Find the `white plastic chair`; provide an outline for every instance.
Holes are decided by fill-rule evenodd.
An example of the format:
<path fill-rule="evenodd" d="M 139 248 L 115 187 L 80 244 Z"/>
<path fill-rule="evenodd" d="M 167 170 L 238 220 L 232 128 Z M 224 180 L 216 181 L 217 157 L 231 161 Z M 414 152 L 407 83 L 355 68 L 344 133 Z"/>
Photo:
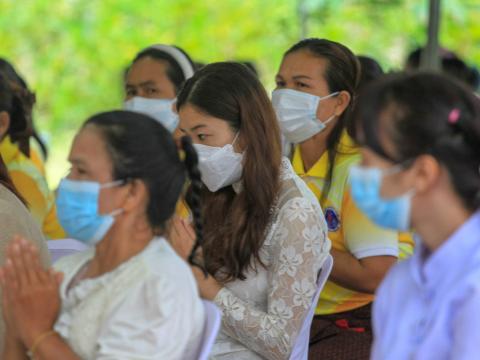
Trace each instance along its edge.
<path fill-rule="evenodd" d="M 221 313 L 217 306 L 213 302 L 205 300 L 202 300 L 205 310 L 205 314 L 206 318 L 204 330 L 200 346 L 198 360 L 207 360 L 209 356 L 214 343 L 216 339 L 218 333 L 220 329 L 221 319 Z"/>
<path fill-rule="evenodd" d="M 81 242 L 77 240 L 71 239 L 62 239 L 60 240 L 51 240 L 47 241 L 47 245 L 51 256 L 52 263 L 55 263 L 59 258 L 70 255 L 74 254 L 74 253 L 83 251 L 89 248 L 88 246 Z"/>
<path fill-rule="evenodd" d="M 302 327 L 298 335 L 291 353 L 289 360 L 307 360 L 308 358 L 309 347 L 310 331 L 311 326 L 316 306 L 321 292 L 331 272 L 333 265 L 333 259 L 331 255 L 328 255 L 320 271 L 317 281 L 317 287 L 316 292 L 313 298 L 312 304 L 303 323 Z"/>

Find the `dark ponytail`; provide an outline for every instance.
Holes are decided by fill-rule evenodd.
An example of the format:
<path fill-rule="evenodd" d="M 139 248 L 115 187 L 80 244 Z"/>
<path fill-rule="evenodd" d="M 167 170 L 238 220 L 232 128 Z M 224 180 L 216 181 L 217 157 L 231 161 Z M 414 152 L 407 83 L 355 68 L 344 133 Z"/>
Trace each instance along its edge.
<path fill-rule="evenodd" d="M 188 258 L 188 262 L 193 265 L 199 266 L 205 272 L 203 264 L 198 264 L 197 259 L 198 258 L 197 253 L 198 249 L 203 245 L 203 225 L 201 205 L 201 193 L 203 185 L 200 172 L 198 168 L 198 156 L 192 144 L 191 138 L 185 135 L 181 140 L 182 148 L 185 154 L 185 158 L 184 163 L 191 183 L 189 192 L 188 193 L 188 203 L 193 215 L 193 220 L 196 236 L 196 241 Z"/>

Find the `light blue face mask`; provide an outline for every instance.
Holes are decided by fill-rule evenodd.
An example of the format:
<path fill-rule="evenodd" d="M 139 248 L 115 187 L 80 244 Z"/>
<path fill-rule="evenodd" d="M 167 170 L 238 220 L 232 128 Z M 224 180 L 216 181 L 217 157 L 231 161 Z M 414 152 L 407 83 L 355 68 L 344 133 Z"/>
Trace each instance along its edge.
<path fill-rule="evenodd" d="M 122 210 L 117 210 L 109 214 L 101 215 L 98 211 L 98 200 L 101 189 L 114 187 L 124 184 L 124 181 L 117 181 L 101 185 L 95 182 L 81 181 L 76 181 L 67 179 L 63 179 L 59 186 L 56 201 L 58 217 L 61 225 L 70 237 L 90 245 L 94 245 L 100 241 L 107 233 L 115 221 L 115 216 L 121 213 Z"/>
<path fill-rule="evenodd" d="M 410 191 L 400 196 L 393 198 L 385 199 L 380 196 L 383 177 L 397 173 L 402 170 L 402 166 L 395 166 L 391 169 L 383 170 L 372 167 L 351 166 L 349 180 L 353 199 L 358 207 L 371 221 L 380 226 L 399 231 L 410 231 L 410 222 L 411 200 L 415 191 Z"/>
<path fill-rule="evenodd" d="M 290 89 L 278 89 L 273 91 L 272 96 L 272 103 L 276 113 L 282 132 L 289 141 L 295 144 L 302 142 L 325 130 L 328 124 L 336 118 L 334 114 L 327 119 L 322 121 L 317 118 L 317 111 L 322 101 L 338 95 L 340 92 L 335 92 L 323 97 L 319 97 L 308 93 Z"/>
<path fill-rule="evenodd" d="M 177 127 L 179 122 L 178 116 L 172 109 L 173 103 L 177 100 L 163 99 L 153 99 L 140 97 L 136 96 L 129 100 L 125 101 L 124 105 L 124 109 L 145 114 L 153 118 L 163 125 L 169 132 L 173 133 Z"/>

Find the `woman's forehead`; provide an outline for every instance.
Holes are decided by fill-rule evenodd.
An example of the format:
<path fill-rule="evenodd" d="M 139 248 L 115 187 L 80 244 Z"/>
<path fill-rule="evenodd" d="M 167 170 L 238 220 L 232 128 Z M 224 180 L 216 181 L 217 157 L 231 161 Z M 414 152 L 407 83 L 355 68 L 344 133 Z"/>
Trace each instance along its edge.
<path fill-rule="evenodd" d="M 104 166 L 111 164 L 111 159 L 106 146 L 105 140 L 99 129 L 94 126 L 88 125 L 83 128 L 80 131 L 75 137 L 73 142 L 69 160 L 80 161 L 84 163 L 98 163 Z"/>

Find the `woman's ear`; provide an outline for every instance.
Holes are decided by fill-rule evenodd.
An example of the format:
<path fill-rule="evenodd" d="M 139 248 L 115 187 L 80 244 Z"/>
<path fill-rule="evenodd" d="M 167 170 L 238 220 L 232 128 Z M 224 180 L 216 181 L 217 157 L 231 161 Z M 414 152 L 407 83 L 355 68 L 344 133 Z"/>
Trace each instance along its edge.
<path fill-rule="evenodd" d="M 143 206 L 148 202 L 148 190 L 144 182 L 140 180 L 136 179 L 129 182 L 126 186 L 126 199 L 121 207 L 126 211 L 130 211 Z"/>
<path fill-rule="evenodd" d="M 347 108 L 351 101 L 351 96 L 349 92 L 343 90 L 343 91 L 338 92 L 340 93 L 335 97 L 336 101 L 335 110 L 335 114 L 337 117 L 341 115 L 345 110 Z"/>
<path fill-rule="evenodd" d="M 0 111 L 0 141 L 4 139 L 4 138 L 7 134 L 10 127 L 10 118 L 9 114 L 5 111 Z"/>
<path fill-rule="evenodd" d="M 416 167 L 415 191 L 419 194 L 433 188 L 437 184 L 440 179 L 441 175 L 441 169 L 440 165 L 437 160 L 433 157 L 429 155 L 424 155 L 417 158 L 414 166 Z"/>

